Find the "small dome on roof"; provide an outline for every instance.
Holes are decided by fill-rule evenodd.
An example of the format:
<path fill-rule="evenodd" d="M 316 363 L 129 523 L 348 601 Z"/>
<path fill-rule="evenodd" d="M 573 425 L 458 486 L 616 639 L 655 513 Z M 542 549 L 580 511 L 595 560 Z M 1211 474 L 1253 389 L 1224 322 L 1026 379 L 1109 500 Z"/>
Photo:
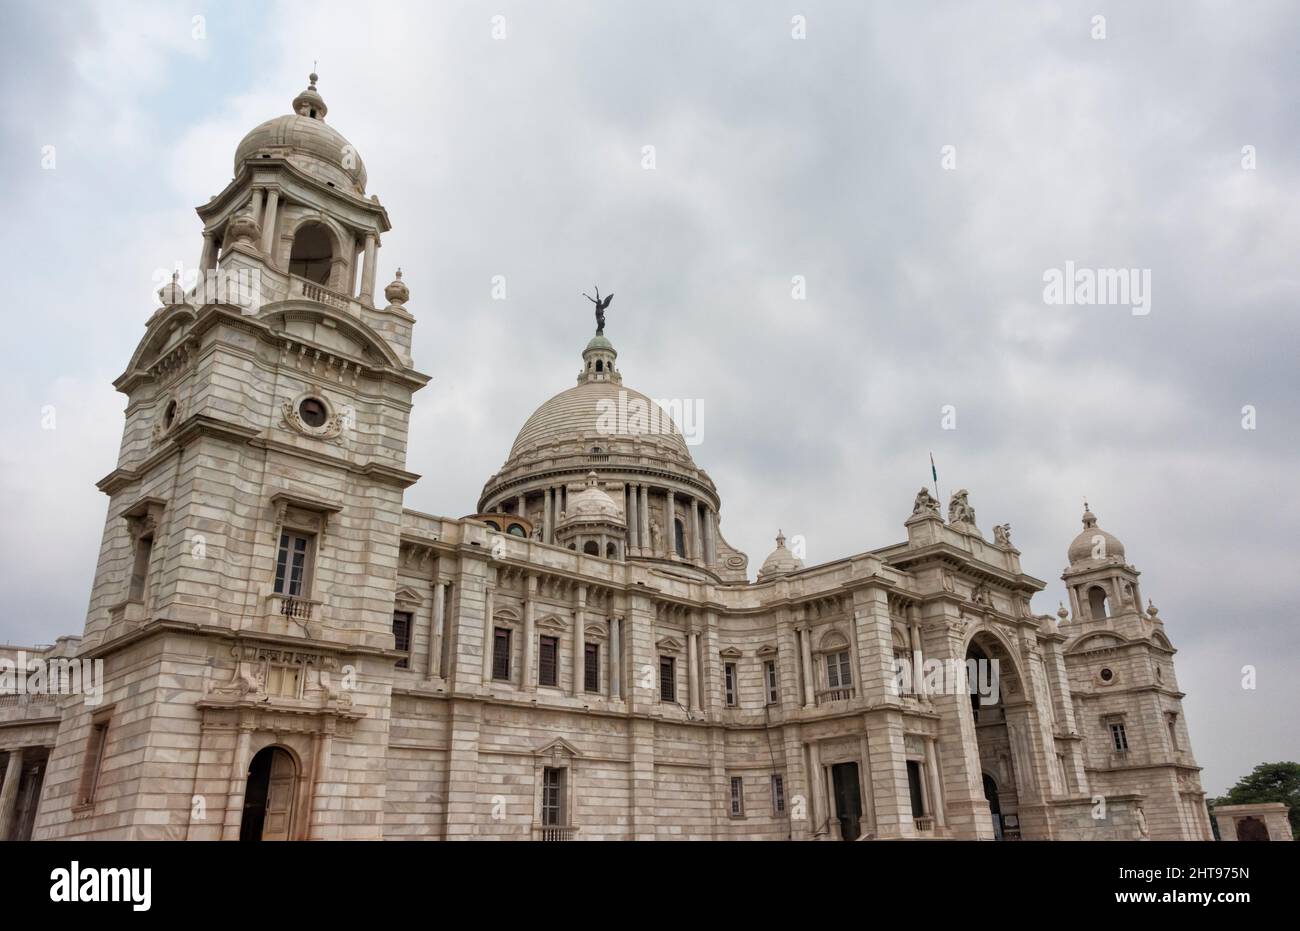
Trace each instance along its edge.
<path fill-rule="evenodd" d="M 804 568 L 803 561 L 795 557 L 785 546 L 786 539 L 780 530 L 776 538 L 777 547 L 766 559 L 758 573 L 758 580 L 762 581 L 771 578 L 786 575 Z"/>
<path fill-rule="evenodd" d="M 1068 558 L 1071 565 L 1089 561 L 1101 561 L 1116 558 L 1123 562 L 1125 554 L 1124 546 L 1115 536 L 1103 530 L 1098 526 L 1096 518 L 1085 501 L 1085 511 L 1082 518 L 1083 529 L 1069 546 Z"/>

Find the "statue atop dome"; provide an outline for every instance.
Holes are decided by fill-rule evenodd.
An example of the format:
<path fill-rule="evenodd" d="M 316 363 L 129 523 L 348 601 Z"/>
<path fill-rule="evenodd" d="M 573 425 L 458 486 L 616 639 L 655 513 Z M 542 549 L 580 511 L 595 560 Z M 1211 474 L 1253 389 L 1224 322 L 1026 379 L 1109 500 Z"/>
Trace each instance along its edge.
<path fill-rule="evenodd" d="M 595 314 L 597 322 L 596 336 L 603 336 L 603 332 L 605 324 L 605 311 L 612 301 L 613 296 L 612 292 L 603 299 L 601 299 L 598 287 L 595 287 L 596 295 L 594 298 L 583 292 L 583 296 L 592 301 L 595 306 Z"/>

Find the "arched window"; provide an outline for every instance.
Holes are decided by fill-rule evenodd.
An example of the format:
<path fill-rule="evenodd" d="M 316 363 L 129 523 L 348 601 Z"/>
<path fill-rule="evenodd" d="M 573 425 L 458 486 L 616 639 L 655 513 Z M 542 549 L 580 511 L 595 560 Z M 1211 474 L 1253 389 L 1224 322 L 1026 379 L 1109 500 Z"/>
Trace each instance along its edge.
<path fill-rule="evenodd" d="M 1088 594 L 1089 604 L 1091 615 L 1094 619 L 1101 619 L 1108 617 L 1107 607 L 1108 601 L 1105 590 L 1099 586 L 1092 586 L 1089 590 Z"/>
<path fill-rule="evenodd" d="M 599 556 L 600 554 L 599 545 L 594 541 L 588 541 L 584 546 L 583 551 L 585 554 Z"/>
<path fill-rule="evenodd" d="M 298 229 L 294 237 L 289 266 L 290 273 L 324 286 L 329 286 L 332 256 L 332 238 L 327 228 L 320 223 L 309 222 Z"/>
<path fill-rule="evenodd" d="M 492 529 L 498 531 L 501 529 L 497 522 L 489 520 L 485 523 Z"/>
<path fill-rule="evenodd" d="M 595 369 L 597 373 L 603 372 L 603 360 L 597 360 L 595 365 Z"/>
<path fill-rule="evenodd" d="M 674 518 L 674 543 L 676 555 L 683 558 L 686 556 L 685 543 L 685 530 L 683 522 L 680 519 Z"/>
<path fill-rule="evenodd" d="M 606 558 L 613 560 L 618 558 L 617 553 L 617 547 L 613 542 L 607 544 L 606 549 Z"/>
<path fill-rule="evenodd" d="M 522 537 L 526 536 L 524 529 L 520 524 L 515 523 L 511 523 L 508 528 L 508 533 L 518 537 Z"/>

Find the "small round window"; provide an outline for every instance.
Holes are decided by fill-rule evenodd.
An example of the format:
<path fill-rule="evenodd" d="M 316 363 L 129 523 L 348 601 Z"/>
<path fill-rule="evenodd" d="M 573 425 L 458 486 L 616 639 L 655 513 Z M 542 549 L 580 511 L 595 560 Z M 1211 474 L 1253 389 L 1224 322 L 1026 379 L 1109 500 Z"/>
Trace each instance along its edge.
<path fill-rule="evenodd" d="M 175 422 L 177 411 L 177 401 L 171 400 L 166 407 L 163 416 L 163 428 L 169 431 Z"/>
<path fill-rule="evenodd" d="M 303 400 L 299 406 L 299 415 L 304 424 L 310 427 L 317 428 L 323 426 L 327 419 L 327 412 L 324 402 L 317 398 L 310 397 Z"/>
<path fill-rule="evenodd" d="M 513 523 L 509 525 L 508 532 L 510 534 L 518 537 L 522 537 L 526 536 L 524 529 L 520 524 Z"/>
<path fill-rule="evenodd" d="M 1113 671 L 1109 668 L 1104 667 L 1100 671 L 1100 678 L 1105 682 L 1111 682 L 1114 676 Z"/>

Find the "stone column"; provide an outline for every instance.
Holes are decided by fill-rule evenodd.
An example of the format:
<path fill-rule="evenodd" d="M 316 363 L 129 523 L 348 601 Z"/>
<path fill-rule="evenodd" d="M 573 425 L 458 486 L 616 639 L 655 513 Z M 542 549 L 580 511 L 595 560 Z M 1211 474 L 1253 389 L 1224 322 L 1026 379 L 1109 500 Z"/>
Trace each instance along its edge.
<path fill-rule="evenodd" d="M 525 518 L 527 517 L 526 508 L 526 497 L 523 493 L 516 496 L 516 515 Z"/>
<path fill-rule="evenodd" d="M 229 785 L 223 822 L 222 840 L 238 840 L 240 831 L 247 779 L 252 725 L 240 724 L 236 749 L 232 759 L 229 777 Z"/>
<path fill-rule="evenodd" d="M 812 815 L 811 820 L 814 839 L 818 836 L 827 836 L 830 832 L 829 820 L 830 814 L 817 741 L 813 740 L 808 743 L 808 766 L 807 781 L 812 793 Z"/>
<path fill-rule="evenodd" d="M 264 189 L 256 187 L 252 189 L 248 208 L 249 216 L 261 226 L 263 198 Z"/>
<path fill-rule="evenodd" d="M 907 610 L 908 616 L 908 626 L 912 666 L 912 690 L 919 695 L 925 694 L 925 687 L 924 678 L 920 673 L 923 668 L 924 659 L 922 641 L 920 631 L 920 618 L 918 605 L 910 605 Z"/>
<path fill-rule="evenodd" d="M 322 791 L 323 787 L 328 781 L 328 776 L 332 746 L 333 735 L 330 730 L 323 730 L 316 735 L 313 769 L 311 810 L 309 815 L 308 840 L 328 840 L 326 819 L 328 818 L 329 800 Z M 327 727 L 333 728 L 333 718 L 327 722 Z"/>
<path fill-rule="evenodd" d="M 553 542 L 552 535 L 553 528 L 552 511 L 553 506 L 552 489 L 547 488 L 544 490 L 543 505 L 543 514 L 542 541 L 548 544 Z"/>
<path fill-rule="evenodd" d="M 430 647 L 427 668 L 427 677 L 431 678 L 442 675 L 442 662 L 445 619 L 446 582 L 436 582 L 433 589 L 433 611 L 430 634 Z"/>
<path fill-rule="evenodd" d="M 700 693 L 698 676 L 699 672 L 698 656 L 699 633 L 691 629 L 687 635 L 688 708 L 694 712 L 700 711 Z"/>
<path fill-rule="evenodd" d="M 368 232 L 365 238 L 364 256 L 362 273 L 361 292 L 359 297 L 360 303 L 373 308 L 374 302 L 374 290 L 377 243 L 376 235 L 372 232 Z"/>
<path fill-rule="evenodd" d="M 714 511 L 706 506 L 704 511 L 705 521 L 704 525 L 705 545 L 705 564 L 713 567 L 717 562 L 716 535 L 716 515 Z"/>
<path fill-rule="evenodd" d="M 811 707 L 815 706 L 815 683 L 813 677 L 813 668 L 811 654 L 811 629 L 806 625 L 798 628 L 801 645 L 801 658 L 804 681 L 804 707 Z"/>
<path fill-rule="evenodd" d="M 276 235 L 278 196 L 278 191 L 273 188 L 267 190 L 267 199 L 265 217 L 262 227 L 263 238 L 262 249 L 270 263 L 274 266 L 276 257 L 274 252 L 277 239 Z"/>
<path fill-rule="evenodd" d="M 936 827 L 943 827 L 945 823 L 943 798 L 941 786 L 942 779 L 938 764 L 935 739 L 925 738 L 925 748 L 929 786 L 929 793 L 931 797 L 931 811 Z"/>
<path fill-rule="evenodd" d="M 494 591 L 496 576 L 496 570 L 489 569 L 487 578 L 485 582 L 484 607 L 483 653 L 482 658 L 482 683 L 486 686 L 492 682 L 493 676 L 494 624 Z"/>
<path fill-rule="evenodd" d="M 587 598 L 587 586 L 578 586 L 577 595 L 577 604 L 575 609 L 572 668 L 572 694 L 576 697 L 581 696 L 584 692 L 585 646 L 585 610 Z"/>
<path fill-rule="evenodd" d="M 522 647 L 522 666 L 520 680 L 520 688 L 529 692 L 535 690 L 534 661 L 534 640 L 535 626 L 534 619 L 535 605 L 534 605 L 538 579 L 536 575 L 528 575 L 525 589 L 524 612 L 524 641 Z"/>
<path fill-rule="evenodd" d="M 640 517 L 639 521 L 640 547 L 643 555 L 647 554 L 651 545 L 650 526 L 649 489 L 647 485 L 639 485 L 640 497 Z"/>
<path fill-rule="evenodd" d="M 638 519 L 639 503 L 637 485 L 628 485 L 625 500 L 627 504 L 626 517 L 628 536 L 629 556 L 639 551 L 639 526 Z"/>
<path fill-rule="evenodd" d="M 691 517 L 692 551 L 694 562 L 704 563 L 704 550 L 701 526 L 700 509 L 701 505 L 698 499 L 692 499 L 691 508 Z"/>
<path fill-rule="evenodd" d="M 202 279 L 203 273 L 215 267 L 217 258 L 213 233 L 205 230 L 203 234 L 203 244 L 201 256 L 199 264 L 199 283 L 202 284 Z"/>
<path fill-rule="evenodd" d="M 670 559 L 677 558 L 676 541 L 675 492 L 670 488 L 666 493 L 666 507 L 665 526 L 664 530 L 667 544 L 667 555 Z"/>
<path fill-rule="evenodd" d="M 10 752 L 4 778 L 3 786 L 0 790 L 0 841 L 8 840 L 14 829 L 17 797 L 21 780 L 24 752 L 24 748 L 16 748 Z"/>
<path fill-rule="evenodd" d="M 608 656 L 609 670 L 609 695 L 611 700 L 621 699 L 622 675 L 620 632 L 621 618 L 612 615 L 608 618 L 609 638 Z"/>

